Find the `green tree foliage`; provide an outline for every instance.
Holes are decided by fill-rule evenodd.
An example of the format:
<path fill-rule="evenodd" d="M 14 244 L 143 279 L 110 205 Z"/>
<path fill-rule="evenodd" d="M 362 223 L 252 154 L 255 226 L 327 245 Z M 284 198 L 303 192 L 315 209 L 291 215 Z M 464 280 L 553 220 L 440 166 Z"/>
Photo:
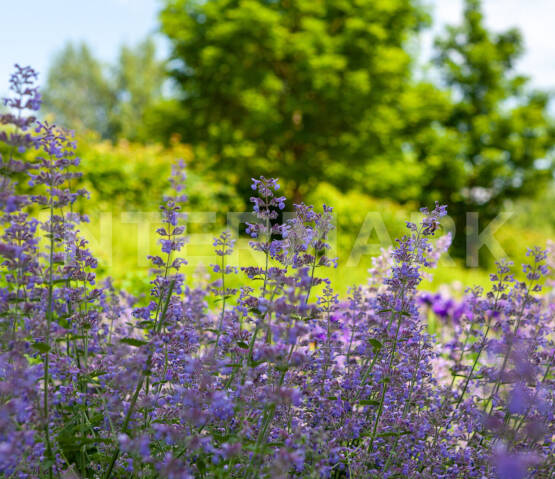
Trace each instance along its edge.
<path fill-rule="evenodd" d="M 134 47 L 123 46 L 120 51 L 119 60 L 114 68 L 115 86 L 118 100 L 115 112 L 117 116 L 118 130 L 118 136 L 132 140 L 142 140 L 147 138 L 148 133 L 145 129 L 145 114 L 161 99 L 163 86 L 166 79 L 165 62 L 157 60 L 155 43 L 150 37 Z"/>
<path fill-rule="evenodd" d="M 449 27 L 445 35 L 436 42 L 438 53 L 436 60 L 446 85 L 451 90 L 453 104 L 450 112 L 443 120 L 443 126 L 452 134 L 458 150 L 454 156 L 443 160 L 457 165 L 458 179 L 441 184 L 438 179 L 433 181 L 442 199 L 448 203 L 462 230 L 465 211 L 479 211 L 481 222 L 485 222 L 497 215 L 506 200 L 533 195 L 542 189 L 553 178 L 555 127 L 548 113 L 548 94 L 528 90 L 528 79 L 514 72 L 515 63 L 523 52 L 522 38 L 515 28 L 495 35 L 485 28 L 480 0 L 466 0 L 462 25 Z"/>
<path fill-rule="evenodd" d="M 443 80 L 441 85 L 415 81 L 407 42 L 426 24 L 426 18 L 417 1 L 405 0 L 316 1 L 310 0 L 166 0 L 161 16 L 162 30 L 172 42 L 173 76 L 181 89 L 180 105 L 167 103 L 160 107 L 159 116 L 174 119 L 168 130 L 179 132 L 184 140 L 193 145 L 203 167 L 218 172 L 232 182 L 242 174 L 281 176 L 297 199 L 323 180 L 345 191 L 353 188 L 375 196 L 426 203 L 436 200 L 448 203 L 457 223 L 456 245 L 460 254 L 464 252 L 466 211 L 479 211 L 482 226 L 498 214 L 505 200 L 535 193 L 553 173 L 552 150 L 554 128 L 547 111 L 548 95 L 530 91 L 526 78 L 515 73 L 514 66 L 522 51 L 521 36 L 514 30 L 495 35 L 485 28 L 479 0 L 466 1 L 463 25 L 448 28 L 445 37 L 437 41 L 437 64 Z"/>
<path fill-rule="evenodd" d="M 69 125 L 79 130 L 92 130 L 98 132 L 102 138 L 114 140 L 121 137 L 132 140 L 143 140 L 146 136 L 144 125 L 146 112 L 161 98 L 163 85 L 166 78 L 165 62 L 157 60 L 154 40 L 148 38 L 134 47 L 122 46 L 116 65 L 104 66 L 95 58 L 86 44 L 75 45 L 68 43 L 55 57 L 48 74 L 45 97 L 45 111 L 53 114 L 58 124 Z"/>
<path fill-rule="evenodd" d="M 96 131 L 106 138 L 113 136 L 115 132 L 111 117 L 111 113 L 116 103 L 117 98 L 100 62 L 94 57 L 88 46 L 84 43 L 76 44 L 68 43 L 54 58 L 48 72 L 44 98 L 44 110 L 54 115 L 56 122 L 62 125 L 69 125 L 78 130 L 91 129 Z"/>
<path fill-rule="evenodd" d="M 67 46 L 50 70 L 46 103 L 64 124 L 83 124 L 109 139 L 124 138 L 141 141 L 160 140 L 170 145 L 174 132 L 193 149 L 192 167 L 200 174 L 241 189 L 240 177 L 261 175 L 282 177 L 288 194 L 298 201 L 324 182 L 346 194 L 352 191 L 402 202 L 446 202 L 456 222 L 455 245 L 460 256 L 465 252 L 466 211 L 478 211 L 481 230 L 503 207 L 506 201 L 534 196 L 553 178 L 553 148 L 555 129 L 548 112 L 548 95 L 530 89 L 528 79 L 515 73 L 515 64 L 523 50 L 521 37 L 516 30 L 495 34 L 485 28 L 480 1 L 467 0 L 462 25 L 450 27 L 436 43 L 435 65 L 441 76 L 440 84 L 415 80 L 410 44 L 429 20 L 418 0 L 165 0 L 160 16 L 161 28 L 172 44 L 172 56 L 168 64 L 177 88 L 174 97 L 162 97 L 165 63 L 157 60 L 151 39 L 134 48 L 123 47 L 117 65 L 104 70 L 85 47 Z"/>
<path fill-rule="evenodd" d="M 317 181 L 326 180 L 345 189 L 365 181 L 364 167 L 371 158 L 384 164 L 394 160 L 400 127 L 404 127 L 401 103 L 409 84 L 411 57 L 405 47 L 406 41 L 427 21 L 423 11 L 411 0 L 360 0 L 355 2 L 340 0 L 315 1 L 311 0 L 212 0 L 204 2 L 192 0 L 167 0 L 161 15 L 162 30 L 172 41 L 174 63 L 173 76 L 181 87 L 183 110 L 173 128 L 180 132 L 185 141 L 198 145 L 214 163 L 206 162 L 207 167 L 215 167 L 233 181 L 234 176 L 263 174 L 280 176 L 298 196 L 303 193 L 300 187 L 311 188 Z"/>

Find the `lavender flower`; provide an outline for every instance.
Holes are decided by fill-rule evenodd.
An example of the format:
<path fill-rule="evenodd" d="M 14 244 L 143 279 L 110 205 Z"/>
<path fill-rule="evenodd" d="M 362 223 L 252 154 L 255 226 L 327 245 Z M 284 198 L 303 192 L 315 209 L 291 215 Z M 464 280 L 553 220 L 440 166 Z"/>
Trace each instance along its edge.
<path fill-rule="evenodd" d="M 334 226 L 332 208 L 294 204 L 291 218 L 283 221 L 286 198 L 278 195 L 277 179 L 252 179 L 254 223 L 246 225 L 252 248 L 263 255 L 263 265 L 234 266 L 230 261 L 236 240 L 225 230 L 212 241 L 216 260 L 207 283 L 185 277 L 184 162 L 175 163 L 169 183 L 173 192 L 161 199 L 160 254 L 151 256 L 151 292 L 148 298 L 137 298 L 96 275 L 98 262 L 78 229 L 87 219 L 76 206 L 88 196 L 83 189 L 72 134 L 51 124 L 36 122 L 33 114 L 41 104 L 33 69 L 18 67 L 10 82 L 14 97 L 4 101 L 11 111 L 0 118 L 9 129 L 0 133 L 11 154 L 2 162 L 0 200 L 2 207 L 0 309 L 0 476 L 26 478 L 111 478 L 128 476 L 148 478 L 289 477 L 339 478 L 344 477 L 487 478 L 514 479 L 553 476 L 554 433 L 554 314 L 552 291 L 553 244 L 530 250 L 520 278 L 508 262 L 499 262 L 489 292 L 476 287 L 457 297 L 444 290 L 433 294 L 422 290 L 422 282 L 451 243 L 448 235 L 432 241 L 447 207 L 423 208 L 421 223 L 407 223 L 408 234 L 374 260 L 367 286 L 352 285 L 346 297 L 338 296 L 325 272 L 337 262 L 330 255 L 329 236 Z M 428 317 L 441 319 L 440 335 L 428 335 Z M 33 218 L 38 206 L 49 211 L 46 221 Z M 32 193 L 21 193 L 21 182 L 28 182 Z"/>

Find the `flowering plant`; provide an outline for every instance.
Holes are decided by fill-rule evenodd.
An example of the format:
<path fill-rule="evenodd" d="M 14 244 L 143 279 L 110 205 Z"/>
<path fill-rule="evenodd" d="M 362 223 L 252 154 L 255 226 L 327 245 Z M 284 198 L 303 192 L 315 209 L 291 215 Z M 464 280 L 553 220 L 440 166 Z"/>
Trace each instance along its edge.
<path fill-rule="evenodd" d="M 328 242 L 333 225 L 332 209 L 325 205 L 320 213 L 305 204 L 295 204 L 291 219 L 281 220 L 286 203 L 276 179 L 252 179 L 254 223 L 246 225 L 253 249 L 263 254 L 263 264 L 236 268 L 227 261 L 236 241 L 227 230 L 213 240 L 218 263 L 211 266 L 215 279 L 207 285 L 187 281 L 182 272 L 185 225 L 184 164 L 177 162 L 170 180 L 173 194 L 162 199 L 159 255 L 152 256 L 151 299 L 142 307 L 130 293 L 117 290 L 108 278 L 97 285 L 96 261 L 78 227 L 87 217 L 74 211 L 74 203 L 88 194 L 77 188 L 79 163 L 71 133 L 33 118 L 40 105 L 33 69 L 18 67 L 10 82 L 15 96 L 4 101 L 11 111 L 0 117 L 7 129 L 0 136 L 10 153 L 1 160 L 2 270 L 0 289 L 0 473 L 7 478 L 190 478 L 327 477 L 499 478 L 552 477 L 554 470 L 553 300 L 549 294 L 542 296 L 542 280 L 549 274 L 547 250 L 530 249 L 530 264 L 523 267 L 525 282 L 514 279 L 509 263 L 499 263 L 489 292 L 470 288 L 461 300 L 420 292 L 419 283 L 447 247 L 448 237 L 432 242 L 447 207 L 423 208 L 421 223 L 407 223 L 407 235 L 375 261 L 368 285 L 353 286 L 347 298 L 339 299 L 324 271 L 335 265 Z M 441 340 L 427 333 L 426 314 L 438 315 L 448 332 Z M 239 287 L 229 287 L 229 275 L 239 277 Z M 39 208 L 46 210 L 45 220 L 33 217 Z M 19 188 L 26 179 L 32 192 Z M 22 156 L 30 148 L 38 154 Z"/>

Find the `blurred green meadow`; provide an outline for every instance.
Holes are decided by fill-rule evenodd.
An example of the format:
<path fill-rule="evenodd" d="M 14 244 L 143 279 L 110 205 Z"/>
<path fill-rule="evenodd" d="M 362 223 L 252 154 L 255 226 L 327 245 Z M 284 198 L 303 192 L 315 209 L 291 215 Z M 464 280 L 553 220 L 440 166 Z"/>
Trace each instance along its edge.
<path fill-rule="evenodd" d="M 155 144 L 145 145 L 124 140 L 115 143 L 100 141 L 95 134 L 78 137 L 78 153 L 82 160 L 83 184 L 91 193 L 90 199 L 78 205 L 89 215 L 90 223 L 82 225 L 93 251 L 98 255 L 100 277 L 111 275 L 118 286 L 146 293 L 149 288 L 147 255 L 159 252 L 155 232 L 158 226 L 158 205 L 168 186 L 167 179 L 175 158 L 183 158 L 188 164 L 187 193 L 189 197 L 187 227 L 189 241 L 183 251 L 188 263 L 184 270 L 190 279 L 210 278 L 209 265 L 218 262 L 212 244 L 213 238 L 224 229 L 230 229 L 239 239 L 230 263 L 239 266 L 263 261 L 262 256 L 252 251 L 244 234 L 244 213 L 249 211 L 249 203 L 233 187 L 201 172 L 190 147 L 176 142 L 169 146 Z M 355 190 L 343 193 L 329 183 L 321 183 L 303 200 L 319 209 L 324 204 L 333 205 L 337 229 L 330 239 L 334 256 L 338 258 L 337 270 L 326 272 L 338 292 L 345 294 L 350 286 L 366 282 L 373 258 L 404 234 L 406 221 L 417 218 L 418 204 L 413 202 L 402 205 L 391 200 L 375 198 Z M 538 201 L 516 204 L 513 216 L 492 235 L 506 256 L 518 264 L 524 261 L 526 249 L 531 245 L 544 245 L 553 235 L 553 223 L 540 221 L 542 206 L 545 210 L 544 217 L 549 214 L 550 204 Z M 462 292 L 462 285 L 473 284 L 486 287 L 490 279 L 485 269 L 498 259 L 484 246 L 483 264 L 475 268 L 466 267 L 464 259 L 450 255 L 441 260 L 430 281 L 424 282 L 423 287 L 434 290 L 441 285 L 452 285 L 456 294 Z M 450 231 L 452 223 L 447 221 L 441 234 Z M 535 207 L 539 216 L 526 214 Z"/>
<path fill-rule="evenodd" d="M 169 46 L 169 54 L 162 59 L 151 37 L 136 45 L 123 45 L 114 64 L 103 64 L 86 43 L 68 43 L 55 55 L 45 76 L 43 118 L 75 130 L 83 171 L 82 186 L 90 191 L 91 199 L 74 206 L 91 217 L 85 233 L 100 261 L 100 276 L 111 275 L 120 286 L 148 290 L 146 255 L 156 253 L 155 231 L 159 204 L 165 192 L 172 163 L 181 157 L 187 164 L 190 244 L 185 248 L 189 276 L 203 276 L 214 259 L 211 238 L 227 227 L 238 237 L 237 267 L 252 260 L 241 214 L 249 210 L 250 179 L 261 175 L 279 178 L 287 201 L 286 213 L 297 203 L 333 206 L 337 230 L 331 241 L 339 266 L 331 275 L 335 289 L 344 294 L 351 284 L 364 283 L 373 258 L 405 232 L 405 224 L 423 206 L 433 206 L 435 200 L 449 207 L 443 230 L 454 235 L 449 257 L 443 260 L 427 288 L 436 289 L 443 284 L 486 285 L 493 263 L 505 256 L 519 265 L 528 247 L 545 245 L 555 231 L 555 129 L 551 92 L 540 90 L 516 67 L 524 52 L 524 39 L 516 28 L 500 32 L 489 30 L 480 0 L 464 0 L 461 23 L 446 27 L 435 39 L 431 60 L 423 62 L 417 47 L 435 21 L 429 7 L 417 0 L 326 0 L 240 0 L 165 0 L 160 3 L 159 34 Z"/>

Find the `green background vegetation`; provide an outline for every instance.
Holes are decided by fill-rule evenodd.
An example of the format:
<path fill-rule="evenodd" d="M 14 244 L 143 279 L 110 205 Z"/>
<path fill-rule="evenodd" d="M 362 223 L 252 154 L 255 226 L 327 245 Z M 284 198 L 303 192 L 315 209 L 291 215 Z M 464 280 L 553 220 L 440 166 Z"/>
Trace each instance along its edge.
<path fill-rule="evenodd" d="M 549 109 L 550 94 L 532 89 L 527 78 L 515 72 L 514 66 L 523 49 L 523 40 L 516 29 L 494 34 L 485 28 L 479 0 L 466 0 L 463 24 L 450 27 L 436 40 L 432 80 L 422 76 L 410 45 L 433 20 L 417 0 L 207 0 L 164 0 L 160 15 L 160 30 L 171 42 L 171 57 L 160 61 L 150 38 L 135 47 L 123 47 L 117 64 L 103 67 L 86 45 L 67 44 L 51 64 L 44 93 L 46 117 L 76 130 L 85 183 L 92 197 L 85 207 L 91 218 L 88 233 L 104 270 L 122 282 L 145 284 L 146 263 L 140 259 L 141 226 L 128 221 L 135 212 L 156 212 L 173 159 L 183 158 L 188 162 L 190 212 L 214 212 L 207 222 L 192 213 L 189 227 L 192 243 L 187 249 L 190 273 L 203 274 L 199 265 L 212 263 L 210 237 L 227 225 L 227 212 L 247 211 L 251 176 L 278 176 L 291 201 L 333 205 L 337 216 L 336 248 L 340 262 L 334 279 L 339 290 L 363 280 L 384 236 L 368 214 L 378 214 L 391 240 L 403 233 L 404 222 L 422 205 L 447 202 L 456 234 L 451 257 L 436 274 L 433 287 L 442 282 L 487 283 L 483 269 L 465 269 L 466 211 L 479 212 L 481 230 L 505 210 L 514 213 L 494 234 L 503 249 L 518 265 L 529 245 L 544 245 L 555 229 L 553 170 L 555 125 Z M 480 250 L 480 265 L 486 269 L 495 260 L 486 248 Z M 239 262 L 247 261 L 246 238 L 241 238 Z M 152 233 L 150 250 L 157 248 Z"/>

